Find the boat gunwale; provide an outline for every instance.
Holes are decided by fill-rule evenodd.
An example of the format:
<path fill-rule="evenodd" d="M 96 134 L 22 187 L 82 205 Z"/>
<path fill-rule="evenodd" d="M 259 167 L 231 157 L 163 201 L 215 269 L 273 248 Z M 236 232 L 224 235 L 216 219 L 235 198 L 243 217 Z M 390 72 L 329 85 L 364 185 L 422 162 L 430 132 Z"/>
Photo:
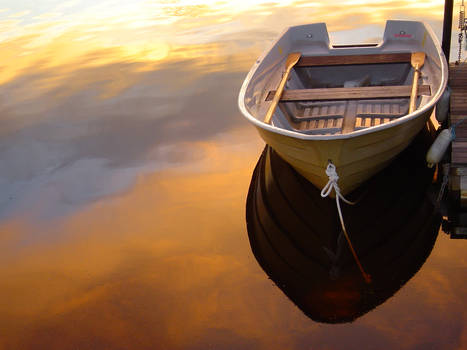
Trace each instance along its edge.
<path fill-rule="evenodd" d="M 422 115 L 434 108 L 447 86 L 448 74 L 448 65 L 445 57 L 438 40 L 431 27 L 425 21 L 406 21 L 402 20 L 399 22 L 410 22 L 421 23 L 433 41 L 438 54 L 439 61 L 441 65 L 441 77 L 439 86 L 432 98 L 427 104 L 411 113 L 386 123 L 354 131 L 344 134 L 320 135 L 305 134 L 300 132 L 281 128 L 273 125 L 267 124 L 253 116 L 248 110 L 245 104 L 245 99 L 246 91 L 251 79 L 259 67 L 261 63 L 277 42 L 292 28 L 298 26 L 292 26 L 287 28 L 278 36 L 255 62 L 255 63 L 248 73 L 242 85 L 238 98 L 238 106 L 243 115 L 256 126 L 273 133 L 298 139 L 307 140 L 329 140 L 348 139 L 371 133 L 381 131 L 405 123 Z M 329 49 L 333 48 L 332 43 L 329 43 Z M 383 41 L 377 46 L 380 46 L 385 42 Z M 411 52 L 409 51 L 399 51 L 402 52 Z"/>

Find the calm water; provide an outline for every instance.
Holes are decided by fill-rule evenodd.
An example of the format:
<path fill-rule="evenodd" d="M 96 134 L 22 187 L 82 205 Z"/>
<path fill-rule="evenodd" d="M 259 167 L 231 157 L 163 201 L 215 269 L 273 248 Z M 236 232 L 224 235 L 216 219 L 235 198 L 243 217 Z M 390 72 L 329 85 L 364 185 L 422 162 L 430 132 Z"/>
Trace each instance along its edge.
<path fill-rule="evenodd" d="M 385 19 L 424 19 L 441 36 L 443 1 L 371 1 L 312 1 L 144 1 L 100 0 L 42 1 L 38 2 L 3 0 L 0 4 L 0 304 L 0 349 L 419 349 L 467 349 L 466 306 L 466 241 L 452 241 L 441 231 L 429 256 L 418 272 L 390 298 L 351 323 L 332 325 L 313 321 L 285 295 L 260 266 L 251 249 L 245 219 L 245 206 L 252 173 L 264 146 L 252 127 L 245 122 L 236 107 L 237 93 L 248 69 L 266 46 L 286 25 L 326 21 L 335 43 L 372 42 L 381 38 Z"/>

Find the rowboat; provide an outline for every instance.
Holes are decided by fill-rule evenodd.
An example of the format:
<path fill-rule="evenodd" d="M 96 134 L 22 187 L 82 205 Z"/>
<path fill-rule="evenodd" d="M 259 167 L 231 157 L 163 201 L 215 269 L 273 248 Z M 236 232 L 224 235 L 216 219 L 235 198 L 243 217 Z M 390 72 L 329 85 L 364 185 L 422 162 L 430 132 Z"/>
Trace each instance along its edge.
<path fill-rule="evenodd" d="M 348 193 L 385 167 L 408 145 L 427 122 L 446 87 L 448 71 L 446 60 L 434 33 L 428 25 L 422 22 L 388 20 L 386 25 L 383 38 L 379 43 L 355 45 L 333 45 L 330 41 L 325 23 L 307 24 L 288 28 L 254 64 L 241 87 L 238 102 L 242 114 L 256 127 L 264 141 L 303 176 L 317 187 L 322 188 L 329 181 L 325 171 L 330 162 L 336 167 L 339 178 L 339 186 L 342 194 Z"/>
<path fill-rule="evenodd" d="M 360 196 L 359 206 L 345 206 L 346 222 L 362 263 L 372 277 L 372 284 L 365 283 L 354 261 L 343 236 L 337 217 L 337 211 L 333 200 L 321 198 L 319 190 L 299 174 L 267 145 L 253 173 L 246 204 L 246 217 L 249 240 L 254 256 L 267 275 L 287 297 L 299 307 L 307 316 L 316 321 L 330 323 L 349 322 L 377 307 L 393 295 L 411 279 L 424 263 L 432 250 L 441 224 L 441 218 L 430 199 L 433 171 L 425 166 L 424 154 L 431 142 L 431 136 L 426 134 L 425 128 L 409 147 L 398 155 L 388 167 L 363 184 L 353 194 Z M 416 183 L 410 180 L 417 177 Z"/>

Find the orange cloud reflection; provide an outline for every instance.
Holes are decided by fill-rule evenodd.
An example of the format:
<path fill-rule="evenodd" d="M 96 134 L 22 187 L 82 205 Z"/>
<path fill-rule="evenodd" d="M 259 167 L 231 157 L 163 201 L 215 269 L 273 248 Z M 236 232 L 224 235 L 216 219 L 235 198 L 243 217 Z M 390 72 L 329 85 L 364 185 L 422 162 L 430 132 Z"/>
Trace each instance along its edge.
<path fill-rule="evenodd" d="M 8 81 L 19 75 L 27 68 L 39 67 L 53 67 L 77 64 L 81 67 L 88 65 L 99 65 L 125 61 L 154 63 L 158 61 L 177 58 L 174 53 L 187 46 L 222 42 L 226 36 L 236 32 L 263 31 L 266 27 L 272 33 L 271 37 L 288 25 L 317 21 L 326 21 L 331 31 L 347 30 L 364 25 L 379 24 L 382 28 L 384 20 L 396 17 L 419 18 L 422 9 L 424 20 L 441 21 L 440 14 L 443 8 L 443 1 L 372 1 L 369 7 L 367 1 L 353 1 L 327 2 L 323 0 L 313 3 L 301 1 L 275 1 L 251 0 L 232 3 L 220 1 L 177 1 L 165 2 L 137 1 L 116 6 L 106 2 L 89 8 L 84 7 L 81 12 L 64 15 L 58 18 L 49 14 L 60 13 L 61 8 L 53 9 L 47 13 L 35 14 L 32 23 L 9 19 L 28 16 L 28 10 L 13 14 L 5 13 L 7 19 L 0 22 L 3 31 L 1 44 L 2 58 L 0 65 L 0 84 Z M 83 57 L 93 52 L 100 52 L 107 49 L 112 50 L 112 56 L 95 57 L 92 61 L 83 61 Z M 252 39 L 251 34 L 244 38 Z"/>
<path fill-rule="evenodd" d="M 246 309 L 244 305 L 219 305 L 226 298 L 240 302 L 243 292 L 229 287 L 236 284 L 243 285 L 252 272 L 248 270 L 245 259 L 248 245 L 243 222 L 244 198 L 252 166 L 256 156 L 255 152 L 239 153 L 239 149 L 250 150 L 253 144 L 257 150 L 259 140 L 247 141 L 242 130 L 238 136 L 236 146 L 206 142 L 187 146 L 196 148 L 205 156 L 202 164 L 187 165 L 178 171 L 168 171 L 144 178 L 124 196 L 94 204 L 69 218 L 44 227 L 4 222 L 0 229 L 3 241 L 16 236 L 20 242 L 12 242 L 9 246 L 1 245 L 11 253 L 2 255 L 1 274 L 4 282 L 0 292 L 1 300 L 9 300 L 2 308 L 0 325 L 9 318 L 9 326 L 5 325 L 9 337 L 0 340 L 6 348 L 40 348 L 46 344 L 49 349 L 59 349 L 68 344 L 81 344 L 83 334 L 95 334 L 90 343 L 122 344 L 129 348 L 137 337 L 146 347 L 159 341 L 172 348 L 193 340 L 194 333 L 207 328 L 219 315 L 234 309 Z M 31 245 L 20 246 L 38 229 L 49 237 Z M 59 331 L 64 337 L 49 337 L 48 332 Z M 247 143 L 243 146 L 237 142 L 239 135 Z M 225 317 L 225 325 L 218 326 L 227 327 L 232 321 Z M 251 321 L 235 319 L 241 325 Z M 19 328 L 24 330 L 21 334 L 15 333 Z M 252 129 L 247 134 L 254 135 Z"/>
<path fill-rule="evenodd" d="M 268 349 L 302 349 L 304 344 L 312 344 L 314 349 L 344 349 L 347 344 L 371 344 L 379 348 L 412 349 L 427 339 L 431 342 L 462 341 L 458 337 L 466 332 L 462 322 L 450 333 L 445 329 L 452 329 L 452 319 L 461 321 L 465 312 L 457 308 L 463 301 L 462 285 L 465 289 L 463 274 L 467 266 L 465 259 L 455 259 L 455 268 L 444 275 L 453 258 L 463 256 L 466 241 L 457 246 L 442 236 L 437 248 L 420 273 L 390 300 L 348 326 L 319 325 L 308 320 L 272 283 L 258 266 L 250 251 L 244 219 L 244 204 L 251 173 L 261 145 L 254 131 L 249 128 L 236 130 L 209 141 L 181 145 L 202 156 L 198 161 L 184 163 L 178 168 L 143 177 L 124 195 L 97 202 L 70 216 L 49 223 L 31 222 L 27 216 L 1 224 L 0 274 L 2 278 L 0 323 L 4 336 L 0 340 L 0 349 L 63 349 L 73 345 L 77 347 L 134 349 L 138 348 L 201 349 L 211 345 L 217 348 Z M 39 241 L 34 239 L 36 235 L 43 235 Z M 349 299 L 358 297 L 349 292 Z"/>
<path fill-rule="evenodd" d="M 252 127 L 245 125 L 245 129 L 225 131 L 216 138 L 199 142 L 172 140 L 175 151 L 194 155 L 192 162 L 184 161 L 179 168 L 142 176 L 121 195 L 87 203 L 71 214 L 45 222 L 35 219 L 35 208 L 29 208 L 8 221 L 0 221 L 0 349 L 66 349 L 70 347 L 104 349 L 205 349 L 210 347 L 234 349 L 344 349 L 352 339 L 380 349 L 382 344 L 407 349 L 422 339 L 458 339 L 459 349 L 467 346 L 465 327 L 461 324 L 452 337 L 446 330 L 465 316 L 461 309 L 466 261 L 461 259 L 465 245 L 456 249 L 444 240 L 420 278 L 415 278 L 395 297 L 348 328 L 317 325 L 309 321 L 267 278 L 254 259 L 249 247 L 244 218 L 244 203 L 252 171 L 262 144 Z M 101 118 L 108 112 L 102 100 L 117 96 L 130 87 L 138 87 L 136 94 L 149 93 L 151 117 L 168 116 L 179 138 L 180 122 L 192 126 L 193 120 L 172 118 L 188 97 L 192 98 L 179 113 L 189 113 L 195 100 L 197 116 L 209 105 L 216 117 L 236 117 L 225 108 L 228 94 L 208 94 L 202 99 L 195 94 L 206 80 L 198 79 L 216 72 L 244 74 L 271 39 L 286 26 L 307 22 L 326 21 L 330 31 L 346 31 L 363 26 L 382 27 L 386 18 L 402 17 L 440 22 L 443 1 L 371 1 L 351 1 L 329 2 L 248 0 L 232 2 L 183 0 L 179 1 L 122 1 L 120 6 L 104 1 L 66 13 L 68 7 L 83 5 L 78 1 L 65 3 L 44 13 L 23 13 L 0 10 L 0 83 L 7 99 L 2 99 L 3 118 L 17 122 L 11 130 L 12 135 L 31 123 L 42 124 L 54 105 L 65 104 L 54 117 L 73 129 L 73 121 L 84 121 L 84 127 L 69 136 L 53 130 L 41 138 L 66 140 L 50 147 L 64 148 L 71 139 L 85 139 L 79 146 L 83 147 L 101 139 L 103 132 L 88 138 L 93 125 L 85 120 Z M 114 109 L 128 112 L 115 123 L 127 127 L 137 107 L 124 100 Z M 66 97 L 82 93 L 100 108 L 89 114 L 81 99 L 66 105 Z M 158 72 L 152 90 L 147 89 L 148 72 Z M 97 150 L 114 146 L 110 137 L 94 146 Z M 62 163 L 58 156 L 44 166 L 46 170 Z M 101 153 L 89 152 L 75 157 L 97 157 Z M 54 205 L 46 197 L 41 197 L 41 206 Z M 204 121 L 203 127 L 216 125 L 216 119 Z M 152 112 L 158 107 L 167 108 L 168 112 Z M 208 82 L 217 88 L 216 75 Z M 137 155 L 148 151 L 142 146 Z M 454 316 L 445 319 L 437 313 Z M 414 317 L 420 326 L 414 330 Z M 343 38 L 353 39 L 349 31 Z M 138 128 L 134 138 L 142 137 Z M 454 259 L 456 268 L 448 270 Z M 32 153 L 28 148 L 20 155 Z"/>

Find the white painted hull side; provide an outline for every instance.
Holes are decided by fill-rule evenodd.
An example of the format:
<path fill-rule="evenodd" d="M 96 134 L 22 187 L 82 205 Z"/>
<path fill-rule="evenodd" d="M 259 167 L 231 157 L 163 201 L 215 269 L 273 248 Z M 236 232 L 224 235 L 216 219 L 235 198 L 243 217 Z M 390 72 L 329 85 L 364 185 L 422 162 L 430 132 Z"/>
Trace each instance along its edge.
<path fill-rule="evenodd" d="M 288 28 L 255 63 L 246 78 L 239 94 L 239 107 L 242 113 L 257 129 L 260 135 L 280 156 L 317 187 L 322 188 L 329 181 L 325 171 L 330 160 L 336 167 L 339 178 L 339 187 L 344 195 L 350 192 L 390 163 L 400 152 L 406 148 L 427 122 L 431 115 L 437 102 L 446 88 L 448 67 L 443 53 L 432 30 L 425 23 L 410 21 L 387 21 L 383 41 L 372 46 L 335 47 L 330 43 L 325 23 L 318 23 Z M 416 111 L 401 116 L 384 123 L 364 127 L 348 133 L 338 132 L 323 134 L 301 132 L 286 121 L 287 114 L 282 108 L 275 111 L 270 124 L 262 122 L 271 102 L 265 98 L 269 92 L 276 89 L 284 71 L 285 62 L 289 53 L 297 51 L 306 56 L 372 55 L 390 53 L 410 53 L 422 51 L 426 54 L 425 63 L 421 70 L 422 84 L 429 85 L 431 93 L 418 97 Z M 303 80 L 298 73 L 293 73 L 285 89 L 309 89 L 317 86 L 305 87 L 299 86 Z M 332 79 L 331 74 L 324 75 L 316 67 L 307 73 L 313 78 L 321 74 L 323 80 Z M 346 71 L 339 71 L 349 75 L 350 80 L 360 68 L 362 76 L 366 66 L 361 65 Z M 345 79 L 340 72 L 336 77 L 336 87 L 340 87 Z M 398 65 L 387 65 L 389 78 L 397 69 Z M 411 85 L 411 71 L 402 81 L 402 85 Z M 381 82 L 381 72 L 372 72 Z M 407 64 L 407 71 L 412 68 Z M 372 82 L 371 86 L 380 84 Z"/>
<path fill-rule="evenodd" d="M 373 133 L 369 133 L 355 138 L 321 140 L 299 139 L 271 132 L 262 128 L 256 128 L 265 142 L 275 149 L 277 153 L 303 176 L 319 188 L 323 188 L 329 180 L 325 172 L 329 159 L 336 166 L 339 177 L 339 187 L 344 195 L 350 192 L 388 165 L 400 152 L 406 148 L 417 134 L 424 126 L 430 116 L 432 109 L 422 116 L 391 128 L 379 130 Z"/>

